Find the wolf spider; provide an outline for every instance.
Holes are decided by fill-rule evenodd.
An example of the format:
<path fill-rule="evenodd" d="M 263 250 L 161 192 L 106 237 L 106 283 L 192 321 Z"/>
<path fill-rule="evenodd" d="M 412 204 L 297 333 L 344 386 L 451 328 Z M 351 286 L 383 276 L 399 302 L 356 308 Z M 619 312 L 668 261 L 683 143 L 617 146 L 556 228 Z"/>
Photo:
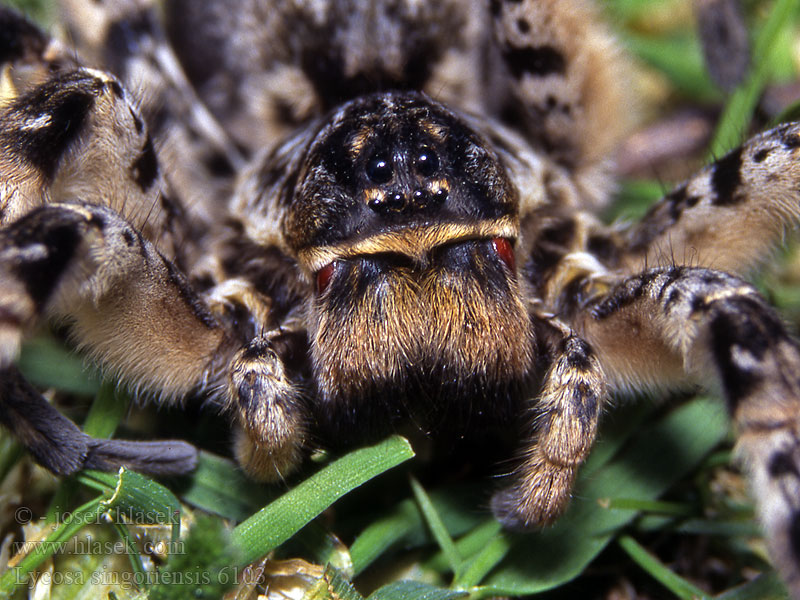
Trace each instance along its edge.
<path fill-rule="evenodd" d="M 585 0 L 296 1 L 169 2 L 160 16 L 148 1 L 61 1 L 64 17 L 81 58 L 6 8 L 0 12 L 3 46 L 0 176 L 0 418 L 47 468 L 58 474 L 124 464 L 155 474 L 187 471 L 194 465 L 194 449 L 176 442 L 128 442 L 91 439 L 53 409 L 13 366 L 23 339 L 37 323 L 59 321 L 77 347 L 134 388 L 156 394 L 164 403 L 202 394 L 221 405 L 237 427 L 233 453 L 250 476 L 274 482 L 296 469 L 314 447 L 346 448 L 397 431 L 456 459 L 464 449 L 509 448 L 517 463 L 491 501 L 493 513 L 509 528 L 530 528 L 549 523 L 565 509 L 577 471 L 592 447 L 609 388 L 663 386 L 715 377 L 738 430 L 738 442 L 774 559 L 795 596 L 800 598 L 800 412 L 800 350 L 775 312 L 743 277 L 798 219 L 800 124 L 784 125 L 755 137 L 670 192 L 637 223 L 609 228 L 595 214 L 614 189 L 608 156 L 624 134 L 628 99 L 623 55 Z"/>

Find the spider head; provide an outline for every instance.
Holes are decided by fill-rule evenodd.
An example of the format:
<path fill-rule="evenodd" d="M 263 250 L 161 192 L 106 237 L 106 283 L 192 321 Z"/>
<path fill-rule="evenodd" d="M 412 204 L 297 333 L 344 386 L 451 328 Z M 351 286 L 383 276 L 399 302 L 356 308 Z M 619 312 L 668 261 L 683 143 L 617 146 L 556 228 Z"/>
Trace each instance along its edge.
<path fill-rule="evenodd" d="M 309 325 L 314 363 L 323 398 L 371 401 L 396 389 L 409 390 L 408 379 L 422 383 L 421 394 L 456 396 L 475 393 L 502 394 L 525 378 L 531 364 L 531 327 L 518 282 L 513 246 L 519 234 L 517 194 L 498 159 L 485 142 L 454 113 L 418 93 L 383 93 L 355 99 L 335 113 L 310 144 L 285 221 L 288 240 L 305 271 L 314 275 L 315 292 L 311 302 Z M 443 391 L 442 382 L 449 382 L 460 389 Z"/>
<path fill-rule="evenodd" d="M 456 115 L 443 106 L 418 93 L 396 92 L 370 95 L 353 100 L 334 113 L 310 145 L 294 191 L 286 225 L 287 237 L 305 267 L 314 273 L 337 259 L 391 252 L 404 255 L 419 263 L 425 263 L 436 247 L 467 239 L 505 239 L 499 246 L 505 251 L 518 237 L 518 198 L 497 158 L 485 142 Z M 504 251 L 505 258 L 512 259 L 512 253 Z"/>

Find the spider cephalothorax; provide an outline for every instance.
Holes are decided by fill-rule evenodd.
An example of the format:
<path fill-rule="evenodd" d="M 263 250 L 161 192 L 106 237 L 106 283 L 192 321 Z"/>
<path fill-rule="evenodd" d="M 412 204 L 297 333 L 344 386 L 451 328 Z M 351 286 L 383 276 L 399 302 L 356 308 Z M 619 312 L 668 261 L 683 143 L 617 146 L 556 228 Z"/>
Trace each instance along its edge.
<path fill-rule="evenodd" d="M 315 291 L 308 308 L 308 328 L 319 402 L 318 419 L 329 429 L 340 428 L 343 419 L 374 437 L 387 433 L 397 419 L 412 419 L 429 432 L 446 417 L 464 425 L 471 420 L 464 407 L 477 404 L 508 422 L 532 365 L 531 327 L 516 271 L 513 247 L 519 235 L 516 195 L 500 162 L 484 141 L 450 110 L 417 93 L 389 93 L 364 97 L 346 104 L 322 127 L 309 146 L 294 186 L 287 190 L 286 238 L 304 270 L 314 275 Z"/>
<path fill-rule="evenodd" d="M 591 449 L 608 388 L 665 385 L 715 378 L 739 430 L 739 448 L 752 479 L 774 559 L 800 598 L 798 533 L 800 486 L 800 349 L 763 298 L 741 278 L 798 218 L 800 125 L 789 124 L 760 135 L 689 180 L 654 206 L 641 223 L 608 227 L 591 212 L 608 201 L 612 184 L 606 157 L 624 134 L 626 118 L 625 61 L 586 0 L 441 0 L 237 0 L 213 2 L 174 0 L 162 6 L 166 29 L 149 2 L 60 0 L 70 32 L 86 60 L 115 74 L 80 66 L 71 52 L 7 9 L 0 13 L 7 36 L 0 89 L 0 330 L 0 420 L 15 430 L 41 463 L 57 473 L 123 464 L 159 474 L 185 470 L 193 465 L 194 451 L 185 445 L 165 445 L 91 439 L 55 411 L 13 366 L 22 338 L 42 320 L 60 321 L 73 342 L 128 383 L 164 399 L 210 397 L 235 422 L 235 455 L 252 477 L 274 481 L 299 468 L 313 449 L 349 447 L 397 430 L 460 458 L 500 451 L 505 476 L 491 491 L 491 510 L 507 527 L 530 528 L 550 522 L 565 509 L 577 471 Z"/>

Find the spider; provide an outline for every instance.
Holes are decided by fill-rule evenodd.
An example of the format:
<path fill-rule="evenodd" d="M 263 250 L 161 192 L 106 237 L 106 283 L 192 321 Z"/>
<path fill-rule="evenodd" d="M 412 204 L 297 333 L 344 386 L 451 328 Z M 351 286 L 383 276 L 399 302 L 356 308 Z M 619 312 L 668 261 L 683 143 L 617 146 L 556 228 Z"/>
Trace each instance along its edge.
<path fill-rule="evenodd" d="M 148 0 L 61 1 L 64 18 L 81 58 L 8 9 L 0 12 L 3 70 L 0 122 L 0 328 L 1 417 L 44 466 L 58 474 L 125 464 L 152 474 L 183 472 L 194 466 L 194 449 L 182 443 L 92 440 L 55 411 L 13 366 L 24 336 L 43 320 L 60 322 L 79 349 L 130 384 L 167 402 L 204 394 L 222 407 L 237 427 L 233 453 L 251 477 L 272 482 L 287 476 L 319 445 L 339 450 L 399 431 L 436 455 L 499 454 L 516 461 L 490 505 L 506 527 L 526 529 L 549 523 L 565 509 L 576 473 L 591 449 L 609 389 L 663 386 L 715 377 L 738 429 L 738 450 L 749 474 L 774 560 L 795 596 L 800 598 L 800 453 L 798 435 L 800 349 L 771 307 L 742 276 L 763 259 L 797 217 L 799 124 L 784 125 L 753 138 L 669 193 L 637 223 L 609 228 L 595 214 L 614 189 L 608 155 L 624 135 L 629 98 L 624 84 L 625 58 L 585 0 L 444 0 L 440 2 L 343 0 L 171 1 L 159 12 Z"/>

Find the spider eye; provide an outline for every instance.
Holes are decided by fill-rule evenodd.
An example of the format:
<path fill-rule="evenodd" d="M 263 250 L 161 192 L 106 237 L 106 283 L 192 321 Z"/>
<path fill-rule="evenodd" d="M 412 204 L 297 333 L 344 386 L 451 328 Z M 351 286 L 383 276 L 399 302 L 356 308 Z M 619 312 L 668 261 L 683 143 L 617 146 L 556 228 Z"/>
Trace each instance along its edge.
<path fill-rule="evenodd" d="M 494 250 L 502 261 L 506 264 L 509 269 L 513 272 L 515 268 L 515 255 L 511 244 L 509 240 L 504 238 L 494 238 L 491 243 Z"/>
<path fill-rule="evenodd" d="M 421 147 L 416 159 L 416 168 L 419 174 L 425 177 L 431 177 L 436 174 L 439 168 L 439 159 L 435 151 L 428 147 Z"/>
<path fill-rule="evenodd" d="M 318 294 L 322 294 L 328 286 L 330 282 L 335 269 L 335 263 L 331 262 L 318 271 L 316 275 L 316 285 Z"/>
<path fill-rule="evenodd" d="M 379 184 L 384 184 L 390 182 L 393 176 L 393 168 L 390 159 L 383 154 L 376 154 L 369 159 L 366 165 L 365 171 L 368 178 L 373 182 Z"/>

